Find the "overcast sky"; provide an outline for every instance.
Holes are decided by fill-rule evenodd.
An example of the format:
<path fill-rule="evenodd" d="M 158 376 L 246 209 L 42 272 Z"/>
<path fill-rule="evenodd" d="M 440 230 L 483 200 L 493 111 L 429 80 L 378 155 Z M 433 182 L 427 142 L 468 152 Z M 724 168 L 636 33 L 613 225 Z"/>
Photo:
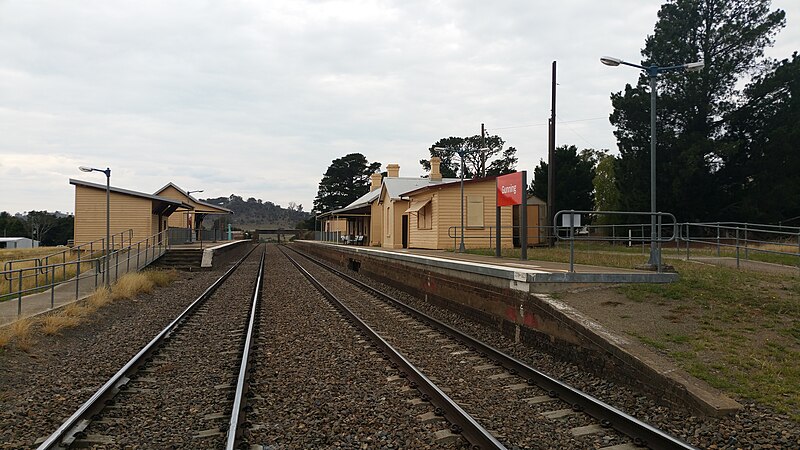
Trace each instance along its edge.
<path fill-rule="evenodd" d="M 518 149 L 519 169 L 531 171 L 546 154 L 552 60 L 558 61 L 558 145 L 616 149 L 610 124 L 610 94 L 637 80 L 638 72 L 631 68 L 602 66 L 598 57 L 608 55 L 638 62 L 646 35 L 652 33 L 661 1 L 655 0 L 383 1 L 311 1 L 303 0 L 233 1 L 121 1 L 0 0 L 0 211 L 74 210 L 74 188 L 67 183 L 70 177 L 104 184 L 103 174 L 78 172 L 79 164 L 112 169 L 112 186 L 152 193 L 170 181 L 187 190 L 204 189 L 201 198 L 236 195 L 265 199 L 284 206 L 293 201 L 310 211 L 320 179 L 332 160 L 355 151 L 383 164 L 399 163 L 401 177 L 424 174 L 417 160 L 429 157 L 428 147 L 441 137 L 479 135 L 480 123 Z M 800 47 L 800 1 L 773 0 L 773 7 L 787 11 L 787 25 L 767 54 L 784 59 Z"/>

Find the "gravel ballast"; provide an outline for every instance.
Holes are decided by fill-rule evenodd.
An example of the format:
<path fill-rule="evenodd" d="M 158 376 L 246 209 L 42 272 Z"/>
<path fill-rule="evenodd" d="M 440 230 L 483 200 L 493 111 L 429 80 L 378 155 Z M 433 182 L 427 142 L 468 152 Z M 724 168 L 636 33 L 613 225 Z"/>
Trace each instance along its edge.
<path fill-rule="evenodd" d="M 256 397 L 250 401 L 254 411 L 246 416 L 253 425 L 248 441 L 252 445 L 261 445 L 267 448 L 458 448 L 464 445 L 463 441 L 436 441 L 433 434 L 449 426 L 444 420 L 425 424 L 416 417 L 433 409 L 427 401 L 416 404 L 420 397 L 364 338 L 360 336 L 288 260 L 273 247 L 269 247 L 258 346 L 256 352 L 255 384 L 250 388 Z"/>
<path fill-rule="evenodd" d="M 15 449 L 31 447 L 38 438 L 48 436 L 108 379 L 195 299 L 237 259 L 250 247 L 243 246 L 220 257 L 213 270 L 198 272 L 179 272 L 176 280 L 170 285 L 132 299 L 117 301 L 95 312 L 89 321 L 53 336 L 35 335 L 36 342 L 27 353 L 13 348 L 0 352 L 0 448 Z"/>
<path fill-rule="evenodd" d="M 706 449 L 800 449 L 800 425 L 785 414 L 780 413 L 746 399 L 737 399 L 744 407 L 735 414 L 721 418 L 699 417 L 686 410 L 660 404 L 655 400 L 630 389 L 581 370 L 573 364 L 560 360 L 555 356 L 512 341 L 496 330 L 466 318 L 453 311 L 432 305 L 421 299 L 353 271 L 346 271 L 351 276 L 391 295 L 397 299 L 504 352 L 527 363 L 541 371 L 597 398 L 696 447 Z M 340 266 L 338 270 L 347 270 Z"/>

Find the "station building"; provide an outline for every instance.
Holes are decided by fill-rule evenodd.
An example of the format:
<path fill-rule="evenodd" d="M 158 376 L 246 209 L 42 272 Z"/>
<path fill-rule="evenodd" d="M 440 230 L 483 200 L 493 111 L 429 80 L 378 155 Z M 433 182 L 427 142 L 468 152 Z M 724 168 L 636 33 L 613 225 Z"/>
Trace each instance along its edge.
<path fill-rule="evenodd" d="M 135 243 L 157 235 L 159 239 L 164 237 L 163 231 L 167 230 L 169 216 L 179 209 L 192 207 L 178 200 L 169 198 L 120 188 L 111 186 L 109 190 L 110 194 L 109 208 L 110 212 L 110 234 L 114 235 L 132 230 L 131 242 Z M 106 234 L 106 185 L 87 182 L 70 178 L 69 183 L 75 186 L 74 245 L 79 245 L 105 238 Z"/>
<path fill-rule="evenodd" d="M 367 245 L 392 249 L 401 248 L 442 249 L 453 248 L 456 236 L 460 236 L 461 216 L 461 183 L 459 178 L 443 178 L 440 169 L 440 159 L 434 156 L 431 160 L 431 172 L 429 177 L 400 177 L 398 164 L 388 164 L 386 178 L 377 173 L 372 175 L 370 191 L 346 207 L 319 215 L 318 219 L 322 221 L 323 239 L 348 244 Z M 465 248 L 493 248 L 496 237 L 496 176 L 477 179 L 464 179 L 464 200 Z M 501 207 L 501 247 L 508 248 L 517 245 L 518 223 L 518 207 Z M 546 217 L 543 201 L 529 195 L 528 200 L 529 244 L 535 244 L 541 241 L 539 230 L 540 220 Z"/>
<path fill-rule="evenodd" d="M 134 243 L 155 237 L 159 241 L 169 240 L 173 243 L 182 243 L 200 239 L 213 240 L 225 238 L 221 229 L 205 237 L 196 235 L 201 228 L 203 218 L 210 216 L 226 216 L 234 213 L 229 209 L 198 200 L 176 185 L 170 182 L 155 193 L 151 194 L 110 186 L 110 231 L 111 237 L 125 232 L 125 244 Z M 74 245 L 77 246 L 106 238 L 106 185 L 71 179 L 69 183 L 75 186 L 75 202 Z M 113 243 L 117 246 L 123 244 L 118 236 Z"/>

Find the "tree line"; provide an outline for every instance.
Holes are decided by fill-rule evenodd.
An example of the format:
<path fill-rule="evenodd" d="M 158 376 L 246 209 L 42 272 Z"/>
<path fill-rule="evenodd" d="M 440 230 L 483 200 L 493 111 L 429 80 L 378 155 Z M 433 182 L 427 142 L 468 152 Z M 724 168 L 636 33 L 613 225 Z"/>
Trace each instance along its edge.
<path fill-rule="evenodd" d="M 25 214 L 12 215 L 4 211 L 0 215 L 0 231 L 3 237 L 26 237 L 40 241 L 40 246 L 48 246 L 65 245 L 73 238 L 74 230 L 74 216 L 63 214 L 59 212 L 51 213 L 44 211 L 31 211 Z"/>

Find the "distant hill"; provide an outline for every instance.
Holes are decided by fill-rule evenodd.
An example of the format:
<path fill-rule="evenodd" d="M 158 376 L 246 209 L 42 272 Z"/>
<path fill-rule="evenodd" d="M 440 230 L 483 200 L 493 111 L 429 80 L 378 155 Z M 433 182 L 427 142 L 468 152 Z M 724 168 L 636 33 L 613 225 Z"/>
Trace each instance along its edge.
<path fill-rule="evenodd" d="M 228 197 L 201 199 L 202 201 L 227 208 L 235 213 L 229 218 L 233 226 L 246 230 L 252 229 L 293 228 L 300 222 L 306 220 L 311 217 L 311 213 L 303 211 L 303 207 L 290 202 L 286 209 L 271 202 L 251 197 L 245 201 L 242 197 L 233 194 Z"/>

